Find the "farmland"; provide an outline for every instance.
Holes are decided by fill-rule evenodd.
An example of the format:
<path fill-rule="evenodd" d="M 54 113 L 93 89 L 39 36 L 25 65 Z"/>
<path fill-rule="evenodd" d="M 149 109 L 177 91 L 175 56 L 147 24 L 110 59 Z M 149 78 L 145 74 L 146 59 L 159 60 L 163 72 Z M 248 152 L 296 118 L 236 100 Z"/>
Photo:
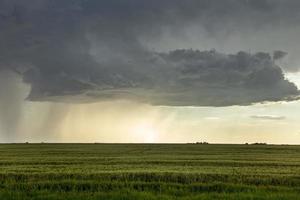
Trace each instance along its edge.
<path fill-rule="evenodd" d="M 0 144 L 0 200 L 15 199 L 19 200 L 40 199 L 70 199 L 74 200 L 85 199 L 89 200 L 100 199 L 129 199 L 160 199 L 164 200 L 173 199 L 183 200 L 194 199 L 300 199 L 300 146 L 249 145 L 193 144 Z"/>

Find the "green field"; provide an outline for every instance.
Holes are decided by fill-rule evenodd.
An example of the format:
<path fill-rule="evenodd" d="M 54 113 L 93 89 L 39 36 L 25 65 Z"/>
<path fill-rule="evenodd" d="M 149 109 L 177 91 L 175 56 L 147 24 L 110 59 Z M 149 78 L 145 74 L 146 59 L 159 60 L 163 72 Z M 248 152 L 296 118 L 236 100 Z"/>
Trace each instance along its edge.
<path fill-rule="evenodd" d="M 206 145 L 184 144 L 57 144 L 1 144 L 0 149 L 0 200 L 13 199 L 52 199 L 71 200 L 82 199 L 86 200 L 93 199 L 117 200 L 122 199 L 178 199 L 182 200 L 197 199 L 300 199 L 300 146 L 245 145 Z"/>

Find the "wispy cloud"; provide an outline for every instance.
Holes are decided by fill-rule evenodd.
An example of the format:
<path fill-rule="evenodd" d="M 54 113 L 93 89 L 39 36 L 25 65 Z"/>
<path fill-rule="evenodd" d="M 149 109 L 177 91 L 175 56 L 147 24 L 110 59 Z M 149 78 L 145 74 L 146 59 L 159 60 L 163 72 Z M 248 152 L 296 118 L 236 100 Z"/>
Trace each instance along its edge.
<path fill-rule="evenodd" d="M 206 117 L 203 119 L 208 120 L 220 120 L 220 118 L 218 117 Z"/>
<path fill-rule="evenodd" d="M 287 118 L 285 116 L 273 115 L 252 115 L 251 117 L 252 119 L 256 119 L 271 120 L 283 120 Z"/>

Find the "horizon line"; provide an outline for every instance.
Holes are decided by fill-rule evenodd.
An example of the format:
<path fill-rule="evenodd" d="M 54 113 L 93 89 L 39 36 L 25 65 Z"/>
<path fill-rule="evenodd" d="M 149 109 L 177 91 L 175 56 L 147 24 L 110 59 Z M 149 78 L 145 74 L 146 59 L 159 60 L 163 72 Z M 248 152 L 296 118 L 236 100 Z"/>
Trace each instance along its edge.
<path fill-rule="evenodd" d="M 113 145 L 111 144 L 118 145 L 125 145 L 123 144 L 130 145 L 235 145 L 264 146 L 300 146 L 300 144 L 288 144 L 284 143 L 280 144 L 268 143 L 261 142 L 247 143 L 249 142 L 241 143 L 219 143 L 199 142 L 165 142 L 149 143 L 129 142 L 0 142 L 0 145 L 19 144 L 70 144 L 68 145 L 77 144 L 91 144 L 96 145 L 94 144 Z"/>

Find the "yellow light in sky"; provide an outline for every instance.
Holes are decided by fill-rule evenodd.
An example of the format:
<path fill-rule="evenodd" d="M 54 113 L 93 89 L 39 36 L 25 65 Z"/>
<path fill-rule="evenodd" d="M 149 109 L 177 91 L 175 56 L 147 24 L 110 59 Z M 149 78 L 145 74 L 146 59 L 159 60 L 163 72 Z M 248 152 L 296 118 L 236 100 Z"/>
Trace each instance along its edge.
<path fill-rule="evenodd" d="M 144 143 L 153 143 L 158 142 L 158 139 L 159 133 L 151 124 L 147 123 L 144 122 L 144 123 L 137 124 L 135 127 L 134 126 L 132 132 L 134 135 L 135 138 L 136 136 L 136 140 L 141 142 Z"/>

